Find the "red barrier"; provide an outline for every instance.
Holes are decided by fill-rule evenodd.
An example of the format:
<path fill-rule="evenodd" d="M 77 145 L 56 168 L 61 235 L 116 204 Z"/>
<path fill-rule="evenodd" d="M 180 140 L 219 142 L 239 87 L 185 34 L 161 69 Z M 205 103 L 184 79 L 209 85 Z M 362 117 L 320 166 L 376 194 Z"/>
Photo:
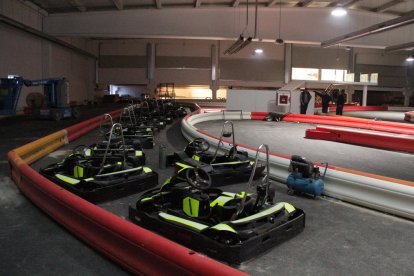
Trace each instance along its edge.
<path fill-rule="evenodd" d="M 316 127 L 316 130 L 308 129 L 306 132 L 306 138 L 326 140 L 339 142 L 360 145 L 391 150 L 407 152 L 414 153 L 414 137 L 410 136 L 398 136 L 378 133 L 366 132 L 355 130 L 340 129 L 336 128 L 320 127 Z"/>
<path fill-rule="evenodd" d="M 282 121 L 293 122 L 297 122 L 328 125 L 342 126 L 346 127 L 366 129 L 394 133 L 414 135 L 414 125 L 410 124 L 393 122 L 379 121 L 357 118 L 348 117 L 340 116 L 326 116 L 312 115 L 292 114 L 288 114 L 283 117 Z"/>
<path fill-rule="evenodd" d="M 404 120 L 410 122 L 414 122 L 414 111 L 409 111 L 411 112 L 406 112 L 405 115 Z"/>
<path fill-rule="evenodd" d="M 345 105 L 343 109 L 344 112 L 355 111 L 388 111 L 388 106 L 361 106 Z M 329 107 L 329 112 L 335 112 L 336 110 L 336 106 L 334 105 Z"/>
<path fill-rule="evenodd" d="M 97 206 L 90 203 L 60 187 L 39 174 L 21 160 L 15 151 L 9 151 L 8 156 L 12 179 L 23 193 L 45 212 L 75 235 L 130 271 L 135 274 L 154 275 L 245 275 L 245 273 L 202 255 L 131 223 Z M 76 138 L 85 129 L 90 128 L 93 124 L 98 125 L 101 117 L 99 116 L 71 127 L 66 131 Z"/>
<path fill-rule="evenodd" d="M 94 129 L 98 127 L 101 121 L 102 117 L 102 115 L 98 116 L 97 116 L 90 119 L 66 128 L 68 138 L 68 142 L 74 141 L 75 140 L 89 132 Z M 113 119 L 118 118 L 121 114 L 123 110 L 124 109 L 120 109 L 107 113 L 111 115 Z"/>
<path fill-rule="evenodd" d="M 178 275 L 244 275 L 244 273 L 192 251 L 133 224 L 96 206 L 61 188 L 40 175 L 24 163 L 19 166 L 13 163 L 13 170 L 17 168 L 20 172 L 20 179 L 14 179 L 20 190 L 38 206 L 54 219 L 63 225 L 74 234 L 129 270 L 136 274 L 159 275 L 173 274 Z"/>

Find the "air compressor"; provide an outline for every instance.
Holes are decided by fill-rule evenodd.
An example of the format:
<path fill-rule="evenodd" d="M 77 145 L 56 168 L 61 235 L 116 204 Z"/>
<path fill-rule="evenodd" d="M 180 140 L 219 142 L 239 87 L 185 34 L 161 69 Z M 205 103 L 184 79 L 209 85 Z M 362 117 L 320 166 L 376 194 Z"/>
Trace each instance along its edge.
<path fill-rule="evenodd" d="M 321 175 L 319 167 L 313 165 L 313 163 L 308 160 L 304 157 L 297 155 L 293 155 L 290 162 L 289 171 L 290 173 L 286 181 L 290 194 L 297 192 L 311 195 L 315 197 L 319 196 L 323 193 L 324 189 L 324 179 L 327 169 L 328 165 L 327 161 L 321 164 L 325 164 L 325 170 L 322 176 Z"/>

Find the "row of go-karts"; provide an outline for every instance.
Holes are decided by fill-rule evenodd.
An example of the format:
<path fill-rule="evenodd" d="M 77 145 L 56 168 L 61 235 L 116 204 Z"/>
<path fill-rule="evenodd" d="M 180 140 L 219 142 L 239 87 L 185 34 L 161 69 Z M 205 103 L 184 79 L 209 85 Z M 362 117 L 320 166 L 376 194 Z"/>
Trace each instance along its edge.
<path fill-rule="evenodd" d="M 114 123 L 106 134 L 106 141 L 87 147 L 79 147 L 61 162 L 42 169 L 41 173 L 59 185 L 92 202 L 106 200 L 149 189 L 139 196 L 136 205 L 129 208 L 129 219 L 137 224 L 214 258 L 233 264 L 245 261 L 255 256 L 302 231 L 305 225 L 305 212 L 286 202 L 274 202 L 274 190 L 270 188 L 269 159 L 269 150 L 267 145 L 262 145 L 257 149 L 254 161 L 249 159 L 247 152 L 238 150 L 234 140 L 234 131 L 232 122 L 225 122 L 216 150 L 209 153 L 209 144 L 206 140 L 198 138 L 190 142 L 184 150 L 168 156 L 168 163 L 176 167 L 175 174 L 167 179 L 160 188 L 151 188 L 158 185 L 158 174 L 145 165 L 145 156 L 140 143 L 133 139 L 126 140 L 125 131 L 130 134 L 137 124 L 134 120 L 126 124 Z M 297 158 L 291 162 L 292 175 L 297 179 L 309 179 L 315 183 L 319 180 L 319 170 L 304 159 Z M 225 192 L 217 187 L 241 182 L 248 182 L 247 191 Z M 232 146 L 229 151 L 224 151 L 224 142 Z M 266 155 L 265 160 L 258 160 L 261 153 Z M 224 139 L 232 137 L 232 142 Z"/>

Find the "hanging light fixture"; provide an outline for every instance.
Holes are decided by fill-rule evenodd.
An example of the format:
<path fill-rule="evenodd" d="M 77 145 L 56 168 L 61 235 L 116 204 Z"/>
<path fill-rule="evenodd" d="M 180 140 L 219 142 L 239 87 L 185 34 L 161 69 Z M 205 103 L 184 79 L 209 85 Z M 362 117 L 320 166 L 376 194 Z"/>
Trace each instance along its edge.
<path fill-rule="evenodd" d="M 331 11 L 331 15 L 338 17 L 341 17 L 346 15 L 347 13 L 346 9 L 345 9 L 342 7 L 339 7 L 335 8 L 335 9 Z"/>
<path fill-rule="evenodd" d="M 414 58 L 412 54 L 410 54 L 406 59 L 407 62 L 413 62 L 414 60 Z"/>
<path fill-rule="evenodd" d="M 241 34 L 240 35 L 239 39 L 224 52 L 224 54 L 228 54 L 230 55 L 234 54 L 238 52 L 249 45 L 252 41 L 254 37 L 255 39 L 257 35 L 257 30 L 258 10 L 258 0 L 256 0 L 255 7 L 255 17 L 254 36 L 252 37 L 245 38 L 244 39 L 243 34 L 247 29 L 249 24 L 249 0 L 247 0 L 246 3 L 246 25 Z"/>
<path fill-rule="evenodd" d="M 279 2 L 279 29 L 278 39 L 277 37 L 276 42 L 278 44 L 283 44 L 284 42 L 284 41 L 281 37 L 281 24 L 282 20 L 281 5 L 281 0 Z"/>

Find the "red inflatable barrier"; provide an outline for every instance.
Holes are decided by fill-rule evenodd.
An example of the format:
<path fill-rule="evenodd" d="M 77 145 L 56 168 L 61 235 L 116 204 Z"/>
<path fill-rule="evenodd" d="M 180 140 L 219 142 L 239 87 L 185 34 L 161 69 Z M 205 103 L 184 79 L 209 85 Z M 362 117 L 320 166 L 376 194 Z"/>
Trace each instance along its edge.
<path fill-rule="evenodd" d="M 345 105 L 343 109 L 344 112 L 351 111 L 388 111 L 388 106 L 361 106 Z M 329 109 L 330 112 L 335 112 L 336 110 L 336 106 L 330 106 Z"/>
<path fill-rule="evenodd" d="M 288 114 L 283 117 L 282 121 L 293 122 L 297 122 L 317 124 L 328 125 L 342 126 L 346 127 L 357 128 L 380 131 L 394 133 L 414 135 L 414 125 L 410 124 L 393 122 L 379 121 L 357 118 L 348 117 L 340 116 L 326 116 L 312 115 L 292 114 Z"/>
<path fill-rule="evenodd" d="M 102 118 L 102 116 L 97 116 L 90 119 L 66 128 L 68 138 L 68 142 L 70 142 L 84 135 L 99 126 Z M 120 109 L 107 113 L 111 115 L 113 119 L 118 118 L 121 114 L 123 110 L 124 109 Z"/>
<path fill-rule="evenodd" d="M 407 136 L 398 136 L 387 134 L 376 133 L 353 130 L 333 128 L 323 127 L 316 127 L 316 129 L 308 129 L 306 132 L 306 138 L 326 140 L 372 147 L 386 149 L 390 150 L 407 152 L 414 153 L 414 137 L 406 135 Z"/>
<path fill-rule="evenodd" d="M 414 122 L 414 111 L 408 111 L 410 112 L 406 112 L 405 115 L 404 120 L 410 122 Z"/>

